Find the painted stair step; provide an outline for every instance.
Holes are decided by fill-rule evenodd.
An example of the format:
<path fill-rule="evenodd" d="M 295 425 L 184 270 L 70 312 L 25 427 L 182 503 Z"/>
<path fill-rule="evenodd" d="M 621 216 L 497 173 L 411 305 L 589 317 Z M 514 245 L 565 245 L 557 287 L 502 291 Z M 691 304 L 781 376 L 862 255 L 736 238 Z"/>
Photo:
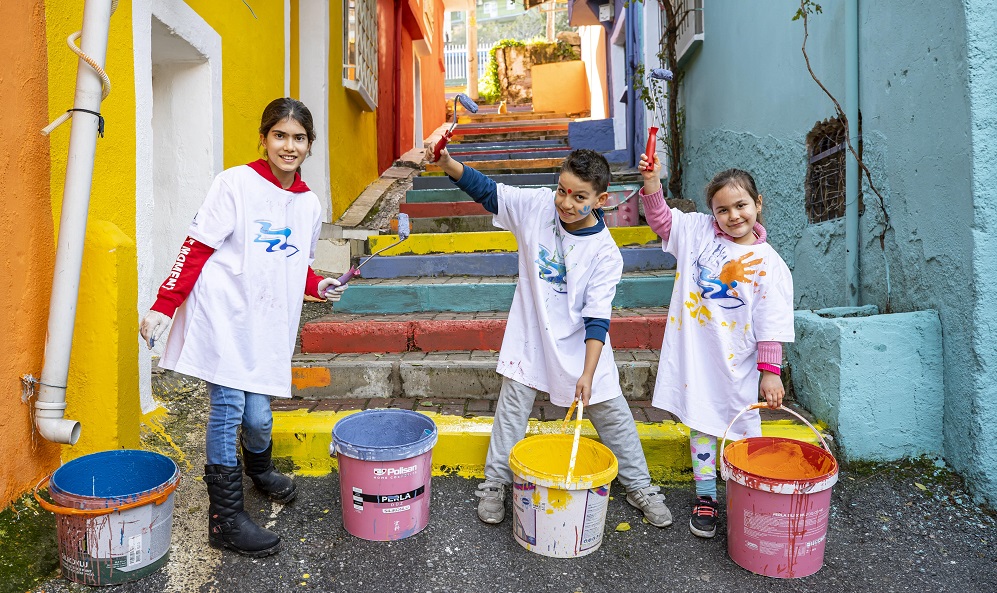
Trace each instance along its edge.
<path fill-rule="evenodd" d="M 451 155 L 458 160 L 477 163 L 483 161 L 506 160 L 512 161 L 539 160 L 554 158 L 563 160 L 569 154 L 570 150 L 566 149 L 558 149 L 556 150 L 546 150 L 525 152 L 521 151 L 499 151 L 464 154 L 456 154 Z"/>
<path fill-rule="evenodd" d="M 518 272 L 518 254 L 513 252 L 451 254 L 444 257 L 437 255 L 405 255 L 386 258 L 375 257 L 361 269 L 363 277 L 368 279 L 381 278 L 455 276 L 515 276 Z M 671 270 L 675 268 L 675 258 L 670 254 L 666 253 L 658 246 L 621 248 L 625 272 L 660 270 Z"/>
<path fill-rule="evenodd" d="M 440 189 L 411 189 L 406 191 L 405 203 L 451 202 L 470 201 L 471 197 L 451 183 L 451 187 Z M 624 200 L 642 185 L 633 183 L 625 184 L 614 184 L 609 185 L 607 191 L 617 200 Z M 556 187 L 556 181 L 554 184 L 521 186 L 526 188 L 547 187 L 552 189 Z M 640 199 L 634 195 L 630 201 L 635 204 Z"/>
<path fill-rule="evenodd" d="M 335 304 L 335 310 L 343 313 L 396 314 L 437 311 L 444 312 L 507 311 L 511 305 L 516 285 L 516 277 L 489 276 L 474 277 L 437 277 L 381 279 L 356 279 L 351 281 L 349 290 L 345 291 L 340 301 Z M 668 304 L 674 283 L 674 273 L 670 271 L 626 272 L 617 287 L 613 304 L 615 308 L 656 307 Z"/>
<path fill-rule="evenodd" d="M 420 189 L 411 189 L 406 191 L 405 198 L 405 203 L 419 203 L 452 202 L 473 201 L 471 197 L 462 190 L 450 183 L 448 188 Z M 542 185 L 522 185 L 517 187 L 531 188 L 534 187 L 547 187 L 552 188 L 556 187 L 556 181 L 554 184 Z"/>
<path fill-rule="evenodd" d="M 467 158 L 472 155 L 477 155 L 499 153 L 505 153 L 513 155 L 518 155 L 534 153 L 539 154 L 557 152 L 561 151 L 570 152 L 569 147 L 565 145 L 551 146 L 519 147 L 510 147 L 500 144 L 491 146 L 476 148 L 463 148 L 458 144 L 448 145 L 448 150 L 451 156 L 458 159 L 462 159 Z"/>
<path fill-rule="evenodd" d="M 454 130 L 453 137 L 493 134 L 529 133 L 542 132 L 562 132 L 567 133 L 569 120 L 558 122 L 547 122 L 543 121 L 531 122 L 530 121 L 488 124 L 469 124 L 457 126 Z"/>
<path fill-rule="evenodd" d="M 475 161 L 474 168 L 482 172 L 487 171 L 511 169 L 517 169 L 525 171 L 537 169 L 543 169 L 560 168 L 563 162 L 563 157 L 559 158 L 539 158 L 522 161 L 515 159 Z M 442 172 L 440 165 L 436 163 L 427 163 L 424 170 L 428 173 L 433 173 Z"/>
<path fill-rule="evenodd" d="M 292 396 L 318 400 L 337 400 L 375 397 L 424 398 L 428 397 L 498 399 L 502 377 L 496 372 L 498 350 L 422 352 L 298 354 L 292 360 Z M 622 349 L 614 346 L 614 353 L 624 394 L 628 400 L 647 401 L 651 399 L 659 358 L 659 343 L 652 349 Z M 356 372 L 361 366 L 365 372 Z"/>
<path fill-rule="evenodd" d="M 424 218 L 449 217 L 465 216 L 490 215 L 481 205 L 470 201 L 463 201 L 459 202 L 435 202 L 410 204 L 405 202 L 399 203 L 399 211 L 409 215 L 411 219 Z"/>
<path fill-rule="evenodd" d="M 543 120 L 552 120 L 565 119 L 569 121 L 574 121 L 574 118 L 569 118 L 567 113 L 556 113 L 552 111 L 542 112 L 509 113 L 505 114 L 491 113 L 484 114 L 479 112 L 479 114 L 459 113 L 458 118 L 458 124 L 471 123 L 482 123 L 505 122 L 520 121 Z"/>
<path fill-rule="evenodd" d="M 493 225 L 493 216 L 487 213 L 483 215 L 438 217 L 430 218 L 411 218 L 411 233 L 442 233 L 465 232 L 480 232 L 493 231 L 497 228 Z"/>
<path fill-rule="evenodd" d="M 553 131 L 537 130 L 538 131 L 496 133 L 467 134 L 460 136 L 461 140 L 467 142 L 485 142 L 508 141 L 531 140 L 562 140 L 567 142 L 568 136 L 568 131 Z"/>
<path fill-rule="evenodd" d="M 513 233 L 506 231 L 492 231 L 488 232 L 423 234 L 414 234 L 398 245 L 384 251 L 380 257 L 393 255 L 443 253 L 467 253 L 497 251 L 517 251 L 517 243 Z M 660 242 L 660 238 L 647 226 L 632 226 L 628 227 L 610 227 L 609 230 L 618 246 L 623 247 Z M 369 252 L 373 253 L 398 241 L 398 235 L 378 235 L 368 237 Z"/>
<path fill-rule="evenodd" d="M 468 142 L 455 139 L 447 147 L 453 153 L 454 151 L 473 150 L 491 149 L 500 148 L 517 149 L 524 148 L 563 148 L 567 146 L 566 140 L 561 139 L 547 140 L 531 140 L 488 142 Z"/>
<path fill-rule="evenodd" d="M 345 353 L 430 352 L 454 350 L 500 350 L 507 319 L 507 311 L 485 314 L 476 311 L 463 314 L 427 314 L 397 313 L 393 315 L 384 314 L 374 317 L 367 315 L 350 315 L 340 312 L 305 324 L 301 333 L 302 353 Z M 623 314 L 613 316 L 610 326 L 610 338 L 612 346 L 619 349 L 651 349 L 660 348 L 668 315 L 666 307 L 630 308 Z"/>
<path fill-rule="evenodd" d="M 461 128 L 476 130 L 498 130 L 513 129 L 517 130 L 537 128 L 552 129 L 560 129 L 575 121 L 575 118 L 563 117 L 541 117 L 537 118 L 503 121 L 470 121 L 464 122 L 457 120 Z"/>
<path fill-rule="evenodd" d="M 481 409 L 489 409 L 488 400 L 449 398 L 390 397 L 384 392 L 370 397 L 361 396 L 344 400 L 315 401 L 298 398 L 274 401 L 273 450 L 275 456 L 290 459 L 297 475 L 319 477 L 336 472 L 335 459 L 329 455 L 331 435 L 337 422 L 360 409 L 395 408 L 411 409 L 430 417 L 438 428 L 438 440 L 433 449 L 432 462 L 434 472 L 484 478 L 484 465 L 493 426 L 492 413 L 482 413 Z M 646 455 L 649 472 L 654 483 L 687 483 L 690 475 L 689 428 L 671 419 L 649 421 L 649 417 L 637 412 L 645 412 L 645 401 L 632 401 L 630 407 L 636 422 L 637 436 Z M 798 440 L 820 446 L 812 429 L 794 419 L 772 419 L 768 410 L 762 409 L 761 435 Z M 526 429 L 526 436 L 559 432 L 565 409 L 538 400 Z M 599 439 L 591 422 L 585 419 L 580 432 L 587 438 Z M 826 430 L 824 426 L 815 422 L 819 430 Z"/>
<path fill-rule="evenodd" d="M 518 186 L 544 185 L 557 186 L 559 173 L 524 173 L 519 174 L 489 175 L 495 182 Z M 445 176 L 417 176 L 412 179 L 413 189 L 448 189 L 455 188 L 451 180 Z"/>

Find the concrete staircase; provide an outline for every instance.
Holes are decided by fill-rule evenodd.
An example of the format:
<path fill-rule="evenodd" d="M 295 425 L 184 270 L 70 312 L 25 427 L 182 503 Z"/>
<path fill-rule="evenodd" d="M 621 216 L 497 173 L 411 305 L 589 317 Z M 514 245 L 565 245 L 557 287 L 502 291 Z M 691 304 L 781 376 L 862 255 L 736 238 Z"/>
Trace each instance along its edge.
<path fill-rule="evenodd" d="M 356 410 L 377 407 L 405 408 L 432 414 L 440 430 L 440 442 L 434 453 L 434 466 L 468 475 L 480 474 L 501 377 L 494 371 L 517 278 L 516 243 L 511 233 L 495 229 L 488 214 L 444 176 L 432 163 L 413 182 L 398 210 L 411 216 L 413 232 L 409 239 L 363 265 L 363 277 L 355 279 L 331 314 L 304 325 L 293 371 L 294 399 L 275 403 L 275 443 L 279 454 L 293 457 L 300 472 L 323 473 L 332 467 L 328 454 L 329 432 L 336 419 Z M 688 470 L 687 430 L 666 413 L 649 406 L 674 278 L 674 259 L 661 250 L 660 239 L 646 226 L 611 226 L 618 221 L 616 215 L 606 216 L 626 266 L 614 303 L 611 336 L 625 394 L 639 428 L 656 480 L 676 479 Z M 567 118 L 562 114 L 513 113 L 462 117 L 450 154 L 503 183 L 534 186 L 555 186 L 560 164 L 567 152 Z M 565 412 L 541 396 L 534 409 L 531 431 L 544 431 L 547 422 L 562 419 Z M 610 191 L 620 201 L 637 188 L 632 175 L 615 175 Z M 798 437 L 815 440 L 788 420 L 771 417 L 766 431 L 795 430 Z M 398 240 L 396 235 L 369 236 L 369 254 Z M 586 435 L 595 436 L 594 430 L 586 424 Z"/>

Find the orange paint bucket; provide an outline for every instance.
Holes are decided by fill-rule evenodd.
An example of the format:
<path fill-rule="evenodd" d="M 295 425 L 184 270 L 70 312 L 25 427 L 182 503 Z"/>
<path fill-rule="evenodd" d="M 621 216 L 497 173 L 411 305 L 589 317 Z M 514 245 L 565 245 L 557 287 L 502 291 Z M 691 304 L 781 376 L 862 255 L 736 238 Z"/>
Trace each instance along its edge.
<path fill-rule="evenodd" d="M 791 439 L 775 437 L 751 437 L 726 445 L 726 432 L 724 436 L 721 471 L 727 487 L 727 519 L 728 553 L 734 562 L 751 572 L 775 578 L 797 578 L 814 574 L 822 567 L 830 509 L 831 488 L 838 478 L 838 465 L 819 432 L 798 413 L 783 407 L 807 424 L 818 436 L 824 448 Z M 737 414 L 731 426 L 743 412 L 766 405 L 758 403 Z"/>

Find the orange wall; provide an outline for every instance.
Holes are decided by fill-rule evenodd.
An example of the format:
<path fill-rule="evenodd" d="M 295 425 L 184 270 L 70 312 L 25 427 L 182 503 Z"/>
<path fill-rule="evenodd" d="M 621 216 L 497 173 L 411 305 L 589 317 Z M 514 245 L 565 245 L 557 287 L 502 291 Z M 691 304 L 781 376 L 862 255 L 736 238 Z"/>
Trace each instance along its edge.
<path fill-rule="evenodd" d="M 437 28 L 433 35 L 433 46 L 431 54 L 421 58 L 423 122 L 423 137 L 415 140 L 419 141 L 427 138 L 446 120 L 446 104 L 444 92 L 444 84 L 445 76 L 443 31 L 442 30 L 444 9 L 442 0 L 435 0 L 435 12 L 438 16 L 436 24 Z M 434 0 L 424 0 L 432 3 Z"/>
<path fill-rule="evenodd" d="M 47 124 L 47 68 L 44 0 L 0 1 L 0 54 L 7 57 L 0 61 L 0 81 L 15 94 L 0 112 L 0 145 L 5 147 L 5 157 L 0 160 L 0 225 L 9 230 L 7 246 L 0 256 L 4 272 L 0 286 L 0 326 L 4 333 L 4 354 L 0 359 L 0 447 L 4 460 L 0 465 L 0 508 L 4 508 L 43 476 L 59 465 L 61 448 L 40 438 L 36 449 L 32 447 L 30 409 L 20 398 L 20 376 L 30 373 L 39 378 L 42 367 L 50 287 L 54 262 L 54 235 L 49 186 L 50 164 L 48 139 L 38 131 Z"/>

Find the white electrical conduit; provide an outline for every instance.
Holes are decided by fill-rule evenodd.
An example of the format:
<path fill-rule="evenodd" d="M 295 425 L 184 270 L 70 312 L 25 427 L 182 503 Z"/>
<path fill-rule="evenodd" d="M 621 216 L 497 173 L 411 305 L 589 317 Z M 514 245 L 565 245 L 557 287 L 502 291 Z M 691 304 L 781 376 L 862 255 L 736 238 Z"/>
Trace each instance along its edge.
<path fill-rule="evenodd" d="M 35 402 L 34 422 L 39 434 L 48 441 L 72 445 L 77 442 L 81 429 L 79 421 L 65 419 L 66 389 L 74 329 L 98 130 L 102 130 L 102 119 L 99 115 L 101 102 L 110 90 L 110 82 L 100 65 L 105 64 L 109 32 L 109 20 L 119 0 L 85 0 L 82 30 L 68 37 L 70 46 L 80 56 L 73 109 L 42 131 L 46 134 L 66 120 L 76 110 L 85 115 L 72 118 L 62 209 L 52 287 L 43 367 L 38 398 Z M 82 35 L 81 47 L 78 51 L 73 42 Z"/>

